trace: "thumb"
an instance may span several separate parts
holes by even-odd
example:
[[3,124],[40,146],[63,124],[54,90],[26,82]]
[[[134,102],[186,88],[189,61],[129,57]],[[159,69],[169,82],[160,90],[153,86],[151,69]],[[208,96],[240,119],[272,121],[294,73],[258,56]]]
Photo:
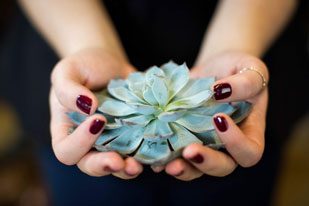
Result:
[[62,105],[70,110],[90,114],[94,113],[98,105],[98,101],[95,95],[85,86],[88,80],[88,77],[84,76],[82,72],[74,63],[70,63],[66,61],[62,61],[56,65],[54,69],[51,77],[52,81],[52,85],[54,89],[56,97]]
[[233,75],[223,78],[215,82],[213,88],[214,94],[214,98],[219,101],[229,102],[232,101],[237,101],[249,99],[257,95],[266,85],[267,81],[263,73],[263,69],[259,69],[252,67],[246,67],[237,73]]

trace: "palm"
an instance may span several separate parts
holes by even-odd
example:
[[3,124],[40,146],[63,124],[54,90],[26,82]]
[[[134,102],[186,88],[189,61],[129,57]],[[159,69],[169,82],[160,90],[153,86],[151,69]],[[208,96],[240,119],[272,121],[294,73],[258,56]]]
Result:
[[[227,82],[232,85],[232,96],[217,101],[226,102],[230,102],[244,100],[251,102],[253,106],[251,113],[241,125],[237,126],[227,117],[226,118],[229,126],[227,131],[221,132],[217,129],[218,135],[228,151],[229,155],[218,151],[213,150],[205,146],[195,145],[190,145],[186,147],[183,153],[184,159],[177,159],[168,164],[165,168],[166,172],[180,179],[185,180],[193,179],[205,174],[216,176],[224,176],[232,172],[238,164],[244,167],[248,167],[257,163],[261,157],[264,147],[264,141],[265,119],[268,95],[266,89],[261,91],[262,85],[261,77],[254,72],[249,71],[239,75],[239,72],[242,68],[252,66],[259,68],[262,73],[267,77],[267,68],[260,60],[247,54],[241,53],[233,52],[221,54],[213,58],[206,63],[193,68],[191,72],[192,78],[210,76],[215,76],[217,79],[216,85]],[[207,161],[199,161],[204,159],[207,158]],[[164,168],[154,169],[158,171]]]
[[[103,153],[94,151],[90,151],[94,143],[103,129],[106,121],[105,117],[99,114],[95,114],[88,117],[75,131],[68,135],[68,132],[73,125],[67,116],[67,112],[72,111],[83,112],[89,114],[93,114],[98,105],[98,100],[92,91],[103,88],[107,84],[110,79],[122,77],[126,77],[130,72],[134,70],[130,65],[123,62],[99,49],[87,49],[64,59],[55,68],[52,75],[52,88],[50,94],[51,122],[52,145],[56,156],[61,162],[68,165],[72,165],[76,164],[83,172],[93,176],[103,176],[111,173],[119,177],[127,179],[135,177],[142,172],[142,167],[138,162],[131,158],[123,159],[121,156],[114,152]],[[80,103],[82,95],[84,103]]]

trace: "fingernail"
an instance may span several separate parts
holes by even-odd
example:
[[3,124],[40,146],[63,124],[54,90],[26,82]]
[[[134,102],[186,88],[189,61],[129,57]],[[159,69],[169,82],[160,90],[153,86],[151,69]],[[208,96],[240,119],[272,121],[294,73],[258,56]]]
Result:
[[184,174],[184,170],[181,170],[180,172],[174,175],[175,176],[180,176]]
[[219,100],[224,99],[230,96],[231,96],[232,92],[232,89],[230,84],[226,83],[220,83],[222,84],[218,84],[214,86],[214,96],[216,100]]
[[226,119],[222,116],[217,116],[213,118],[214,120],[214,122],[216,126],[220,132],[224,132],[228,129],[228,125]]
[[203,156],[199,154],[196,155],[189,159],[191,161],[195,163],[198,163],[199,164],[203,162],[204,160]]
[[79,109],[87,114],[90,114],[90,112],[92,104],[92,100],[88,97],[83,95],[80,95],[77,97],[76,104]]
[[92,123],[89,130],[91,133],[95,135],[96,134],[102,129],[105,124],[105,122],[101,120],[97,119],[95,119]]
[[118,172],[112,169],[108,166],[106,166],[102,169],[106,172],[111,173]]

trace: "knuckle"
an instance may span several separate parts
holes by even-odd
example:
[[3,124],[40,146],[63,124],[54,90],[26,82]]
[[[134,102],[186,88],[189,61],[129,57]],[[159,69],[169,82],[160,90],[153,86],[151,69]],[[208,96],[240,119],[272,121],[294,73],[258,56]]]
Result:
[[64,155],[56,151],[55,150],[55,155],[59,162],[62,162],[60,163],[64,164],[68,166],[71,166],[76,164],[76,161],[72,159],[68,158]]
[[59,74],[59,72],[63,70],[63,67],[65,67],[64,64],[65,64],[64,61],[61,61],[57,63],[52,71],[51,76],[51,80],[52,84],[55,84],[58,78]]
[[66,165],[69,166],[75,165],[77,162],[77,161],[71,158],[70,159],[70,155],[66,155],[64,151],[60,149],[60,146],[58,145],[56,146],[54,142],[53,140],[52,145],[55,156],[60,163],[61,161],[61,163]]
[[250,155],[248,155],[248,158],[244,159],[244,161],[240,163],[241,166],[245,168],[251,167],[255,165],[261,160],[262,156],[262,152],[254,152]]
[[51,74],[51,83],[53,84],[57,84],[58,81],[68,69],[70,69],[74,68],[74,62],[72,60],[68,59],[64,59],[60,61],[54,66],[54,67]]

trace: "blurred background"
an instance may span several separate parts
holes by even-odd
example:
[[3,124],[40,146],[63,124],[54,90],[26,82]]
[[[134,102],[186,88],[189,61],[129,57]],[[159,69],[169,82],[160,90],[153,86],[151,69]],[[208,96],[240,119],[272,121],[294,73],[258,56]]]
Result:
[[[0,91],[0,206],[21,205],[48,205],[48,192],[46,188],[37,163],[39,158],[32,152],[34,147],[36,147],[36,143],[30,138],[31,134],[24,130],[19,113],[9,100],[4,98]],[[283,156],[281,163],[280,173],[277,178],[276,189],[273,195],[273,206],[305,206],[309,205],[309,114],[304,113],[302,118],[297,121],[289,139],[284,145]],[[9,0],[0,0],[0,48],[4,41],[3,37],[10,24],[11,20],[14,16],[14,7]],[[4,78],[2,71],[0,67],[0,79]]]

